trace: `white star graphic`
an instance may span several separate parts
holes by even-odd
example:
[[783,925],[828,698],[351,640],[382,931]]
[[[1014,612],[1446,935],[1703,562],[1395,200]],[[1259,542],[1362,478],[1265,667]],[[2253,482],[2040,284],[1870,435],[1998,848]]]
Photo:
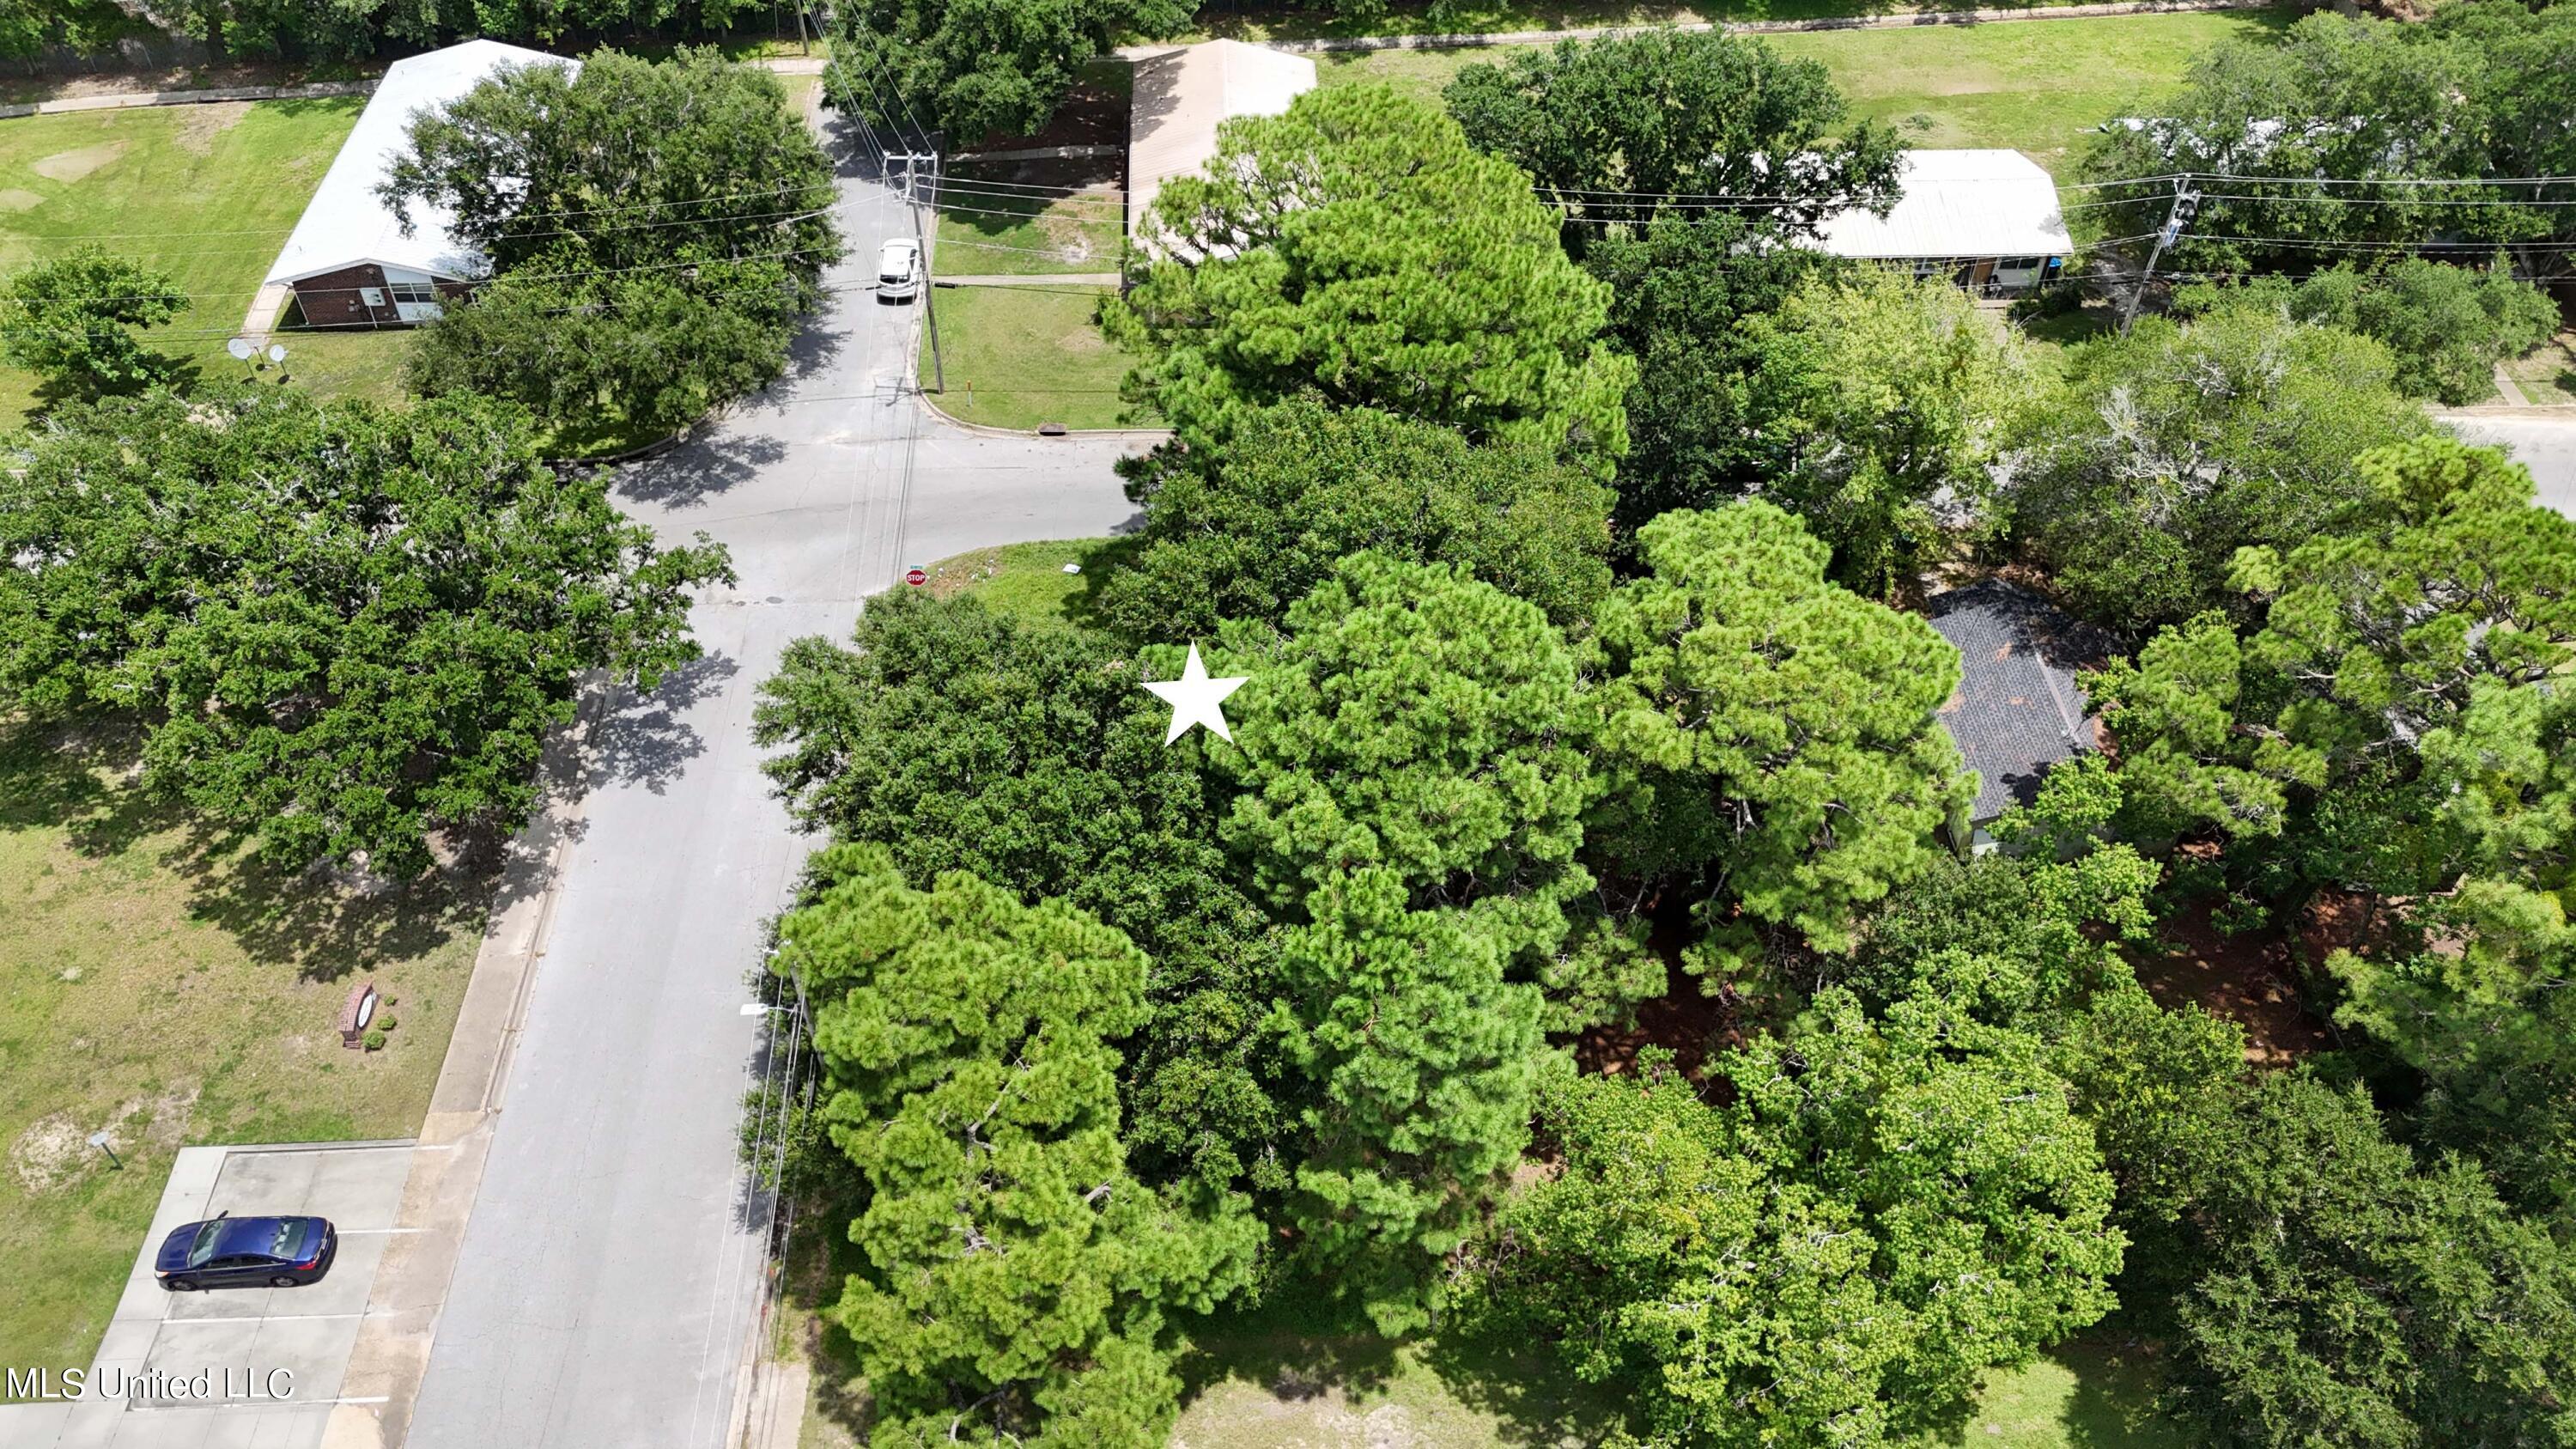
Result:
[[1221,710],[1221,702],[1248,680],[1245,676],[1214,678],[1208,677],[1194,642],[1189,649],[1182,678],[1172,681],[1144,681],[1144,686],[1173,705],[1173,717],[1164,743],[1173,743],[1193,725],[1204,724],[1219,737],[1231,742],[1231,735]]

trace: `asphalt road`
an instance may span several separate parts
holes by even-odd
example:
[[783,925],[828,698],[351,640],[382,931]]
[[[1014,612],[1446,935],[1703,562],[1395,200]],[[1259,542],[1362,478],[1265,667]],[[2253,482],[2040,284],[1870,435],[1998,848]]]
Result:
[[757,688],[794,637],[847,635],[864,596],[894,584],[907,565],[1002,542],[1107,534],[1134,514],[1110,468],[1120,443],[975,436],[937,422],[909,392],[920,306],[880,304],[869,291],[878,243],[911,222],[895,197],[855,161],[845,168],[841,214],[851,259],[830,276],[836,302],[802,342],[794,377],[700,442],[623,474],[620,504],[673,542],[702,530],[730,547],[740,584],[699,600],[691,621],[709,656],[647,699],[628,700],[600,731],[581,832],[568,858],[485,1170],[410,1426],[411,1449],[694,1449],[721,1441],[733,1403],[735,1370],[753,1320],[767,1207],[737,1164],[740,1100],[759,1072],[761,1019],[743,1016],[767,917],[780,908],[812,840],[792,833],[748,735]]
[[2490,412],[2445,415],[2442,420],[2456,427],[2469,442],[2503,446],[2533,474],[2540,503],[2576,518],[2576,409],[2498,410]]

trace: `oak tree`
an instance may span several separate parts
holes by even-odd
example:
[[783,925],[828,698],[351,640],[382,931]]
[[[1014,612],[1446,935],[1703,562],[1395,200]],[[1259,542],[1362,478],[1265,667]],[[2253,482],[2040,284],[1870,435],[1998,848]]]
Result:
[[663,547],[610,503],[604,476],[556,473],[539,463],[527,418],[509,406],[468,396],[398,410],[243,389],[182,401],[165,394],[71,406],[21,444],[22,467],[0,482],[0,693],[14,709],[127,716],[145,727],[144,780],[223,829],[257,836],[264,857],[284,869],[363,858],[374,873],[406,877],[429,865],[432,832],[515,830],[538,804],[537,762],[545,736],[571,720],[580,676],[600,668],[642,688],[699,653],[686,628],[691,589],[733,577],[720,545]]

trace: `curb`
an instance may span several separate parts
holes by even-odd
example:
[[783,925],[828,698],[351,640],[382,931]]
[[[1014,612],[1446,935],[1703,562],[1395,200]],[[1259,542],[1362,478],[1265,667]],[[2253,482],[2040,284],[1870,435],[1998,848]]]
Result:
[[[915,384],[914,392],[921,404],[938,422],[961,431],[982,436],[1019,439],[1044,437],[1036,428],[1006,428],[969,422],[955,417],[937,404],[933,394]],[[1066,441],[1133,439],[1160,442],[1173,436],[1171,429],[1131,428],[1068,430],[1060,436]]]
[[377,80],[323,82],[292,86],[264,86],[89,96],[25,104],[0,106],[0,119],[94,111],[240,101],[312,99],[368,95],[376,89]]
[[1552,43],[1564,40],[1585,40],[1659,30],[1767,34],[1970,25],[1990,23],[2281,8],[2277,0],[2099,0],[2095,3],[1905,12],[1891,14],[1774,21],[1711,21],[1519,31],[1263,40],[1255,43],[1289,53],[1313,53],[1467,49]]

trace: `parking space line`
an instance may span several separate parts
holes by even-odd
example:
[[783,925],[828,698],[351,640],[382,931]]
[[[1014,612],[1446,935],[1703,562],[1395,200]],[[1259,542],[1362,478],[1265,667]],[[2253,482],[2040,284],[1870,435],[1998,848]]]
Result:
[[390,1402],[390,1396],[342,1396],[310,1399],[237,1399],[176,1402],[128,1402],[125,1412],[142,1413],[253,1408],[279,1410],[335,1405],[376,1405]]

